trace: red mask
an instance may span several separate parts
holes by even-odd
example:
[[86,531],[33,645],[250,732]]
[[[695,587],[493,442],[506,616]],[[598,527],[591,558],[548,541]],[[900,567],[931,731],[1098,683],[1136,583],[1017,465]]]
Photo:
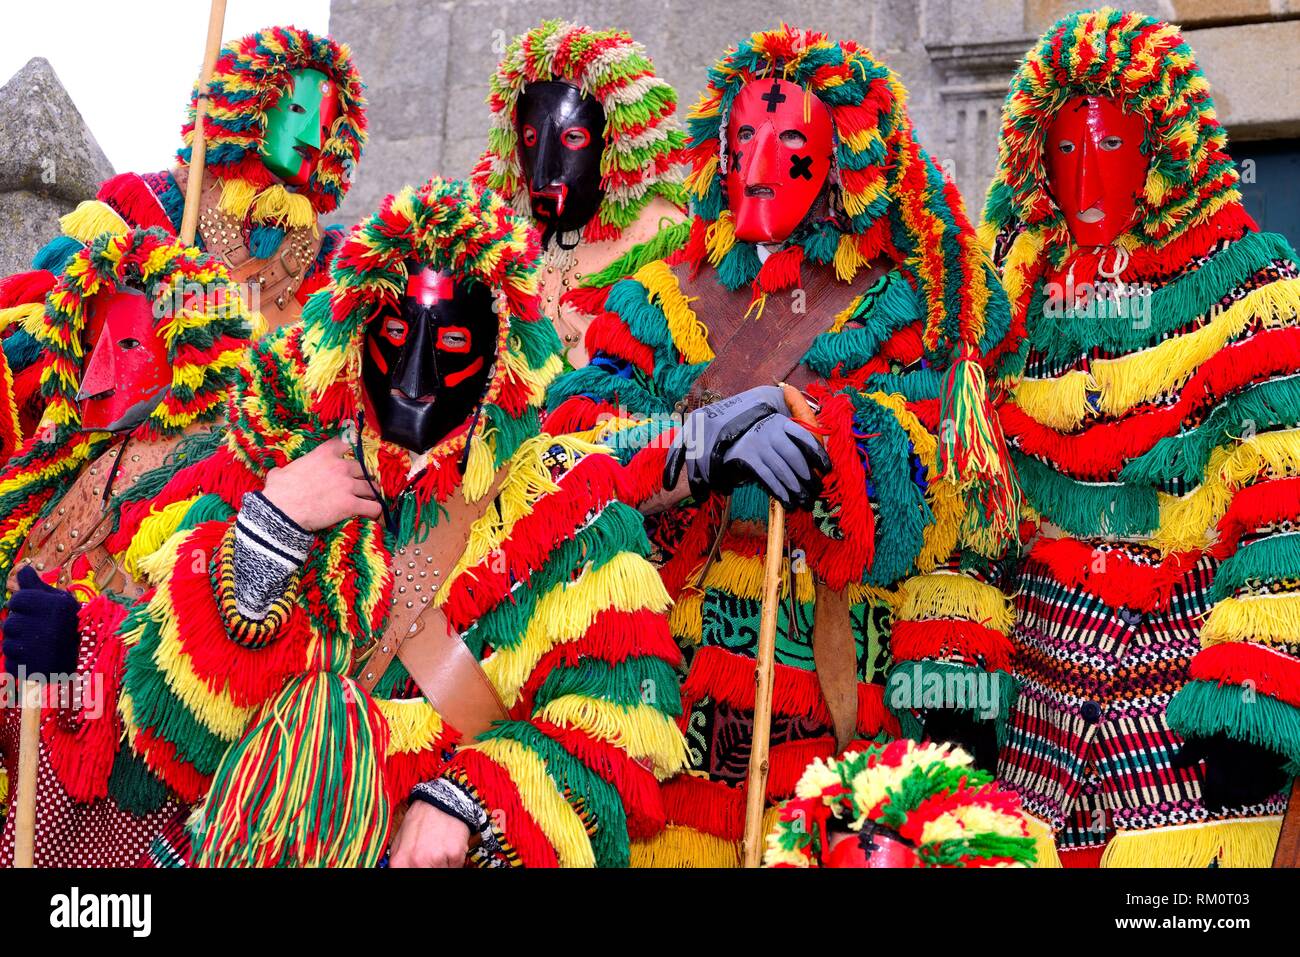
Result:
[[892,832],[866,824],[860,833],[836,834],[831,841],[831,849],[823,858],[823,866],[830,868],[911,868],[917,866],[916,853],[912,846]]
[[83,376],[77,398],[80,405],[83,430],[119,432],[129,430],[144,421],[157,405],[173,377],[165,344],[156,331],[151,300],[141,292],[127,289],[98,297],[88,306],[87,330],[98,330]]
[[726,183],[729,208],[733,214],[736,238],[746,242],[772,243],[786,240],[801,223],[820,194],[829,174],[834,146],[833,126],[829,110],[816,96],[808,96],[802,86],[780,79],[757,79],[748,83],[737,96],[730,111],[727,130],[728,169]]
[[1064,215],[1074,240],[1081,246],[1103,246],[1111,243],[1134,223],[1138,196],[1142,193],[1148,169],[1148,157],[1141,152],[1146,123],[1141,115],[1126,113],[1111,100],[1095,96],[1076,96],[1066,101],[1048,127],[1046,143],[1049,192]]

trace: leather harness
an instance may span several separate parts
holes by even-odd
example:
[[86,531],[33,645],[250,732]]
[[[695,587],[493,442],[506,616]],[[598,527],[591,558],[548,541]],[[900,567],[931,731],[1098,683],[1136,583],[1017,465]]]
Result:
[[435,605],[433,599],[468,545],[472,526],[491,509],[505,475],[502,470],[487,494],[472,504],[456,493],[445,505],[446,514],[423,542],[411,542],[393,552],[392,560],[394,586],[387,624],[382,637],[357,660],[363,666],[355,682],[369,694],[395,657],[399,659],[426,698],[444,720],[461,733],[463,742],[473,741],[496,722],[509,716],[494,686],[465,642],[452,628],[443,610]]

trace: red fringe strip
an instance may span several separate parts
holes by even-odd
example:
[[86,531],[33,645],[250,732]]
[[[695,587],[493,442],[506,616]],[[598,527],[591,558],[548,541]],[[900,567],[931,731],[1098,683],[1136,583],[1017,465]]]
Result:
[[97,199],[106,203],[131,225],[138,228],[161,228],[169,235],[175,235],[175,229],[157,196],[140,175],[128,172],[116,175],[103,182],[97,193]]
[[1070,587],[1079,588],[1112,606],[1124,606],[1144,613],[1167,608],[1174,589],[1200,556],[1197,552],[1173,553],[1157,566],[1136,561],[1119,550],[1108,550],[1099,554],[1094,547],[1073,538],[1039,539],[1031,549],[1029,559],[1046,566],[1055,580]]
[[1300,661],[1266,646],[1242,642],[1233,642],[1213,645],[1198,652],[1190,661],[1190,679],[1214,682],[1220,685],[1250,685],[1257,693],[1274,698],[1294,707],[1300,708]]
[[690,827],[725,840],[740,840],[743,836],[745,805],[745,790],[722,781],[709,779],[689,774],[679,774],[663,784],[661,788],[667,823]]
[[211,782],[211,778],[198,772],[193,765],[179,758],[175,746],[163,739],[154,736],[147,727],[139,727],[134,742],[134,750],[144,761],[150,770],[162,780],[184,803],[191,804],[198,802],[206,793]]
[[561,479],[559,490],[538,501],[531,512],[518,520],[504,543],[476,565],[466,570],[451,586],[444,609],[452,625],[462,632],[487,610],[508,599],[514,584],[520,583],[526,586],[535,570],[542,568],[558,543],[571,539],[589,513],[603,507],[617,497],[622,470],[617,460],[607,455],[588,455]]
[[1131,459],[1149,450],[1158,440],[1176,434],[1184,421],[1199,409],[1216,403],[1253,382],[1288,373],[1300,366],[1300,328],[1260,332],[1239,344],[1221,350],[1203,364],[1181,392],[1175,405],[1131,414],[1117,420],[1103,422],[1075,433],[1062,433],[1035,421],[1011,401],[1001,406],[1000,411],[1005,430],[1022,452],[1047,458],[1067,474],[1084,480],[1109,480]]
[[962,619],[944,618],[921,621],[895,621],[890,636],[890,647],[894,661],[916,661],[928,659],[947,659],[958,655],[967,663],[982,660],[985,671],[1010,670],[1011,642],[1008,636],[978,622]]
[[520,698],[510,710],[513,718],[525,721],[532,712],[535,694],[555,667],[578,667],[584,659],[594,659],[614,664],[636,657],[654,657],[663,659],[674,666],[681,660],[681,650],[670,634],[666,616],[646,609],[628,612],[610,608],[597,614],[590,628],[577,640],[559,644],[544,655],[530,674],[520,693]]
[[1100,867],[1102,858],[1106,849],[1106,844],[1093,847],[1070,849],[1058,849],[1058,854],[1062,867],[1080,869]]
[[121,721],[117,706],[125,648],[115,631],[127,614],[124,607],[102,596],[84,604],[78,616],[83,645],[81,654],[85,661],[77,670],[85,681],[82,706],[77,712],[52,711],[42,721],[42,738],[47,748],[51,767],[63,788],[74,801],[86,803],[107,797],[109,778],[122,736]]
[[661,578],[670,597],[675,601],[679,599],[688,582],[694,578],[709,552],[721,520],[726,501],[720,495],[710,495],[690,520],[689,527],[678,543],[675,553],[660,569]]
[[618,494],[620,500],[635,507],[663,491],[663,475],[665,465],[675,431],[656,439],[655,444],[638,451],[622,470]]
[[453,757],[448,767],[458,769],[474,786],[498,829],[504,832],[507,840],[517,853],[524,867],[558,867],[558,859],[555,851],[537,824],[521,803],[517,786],[505,769],[478,750],[460,749]]
[[[55,284],[56,276],[48,270],[30,270],[11,275],[0,280],[0,309],[8,308],[20,305],[28,305],[43,301]],[[5,333],[6,335],[15,327],[11,326]]]
[[824,396],[817,420],[827,431],[825,446],[833,465],[823,488],[823,498],[838,511],[837,520],[843,539],[833,539],[822,533],[810,511],[793,511],[787,517],[792,542],[803,550],[810,566],[831,589],[843,589],[851,582],[860,581],[873,560],[875,543],[874,518],[866,492],[866,474],[854,435],[853,406],[846,395]]
[[[699,701],[706,697],[743,710],[753,710],[755,700],[755,660],[713,645],[699,648],[692,660],[689,673],[682,687],[682,699],[684,716]],[[781,716],[805,717],[831,726],[831,718],[815,672],[778,664],[774,669],[773,712]],[[885,708],[883,686],[858,682],[858,732],[869,737],[885,729],[892,734],[898,734],[897,720]]]
[[653,349],[636,338],[622,319],[616,313],[604,312],[598,314],[587,329],[584,342],[588,355],[594,355],[598,352],[630,362],[648,375],[654,375],[655,358]]
[[545,416],[542,425],[544,431],[552,435],[556,435],[584,431],[597,425],[604,414],[617,414],[617,407],[608,403],[594,400],[586,396],[578,395],[568,399]]
[[1244,487],[1236,493],[1227,511],[1218,524],[1218,541],[1209,549],[1210,553],[1222,560],[1234,552],[1243,536],[1255,530],[1285,519],[1300,519],[1300,478],[1288,478],[1269,481]]
[[460,734],[448,724],[444,724],[444,731],[428,746],[413,752],[396,752],[384,758],[384,783],[390,807],[395,807],[408,797],[413,787],[418,783],[438,777],[447,763],[443,755],[458,742]]
[[631,758],[623,751],[579,729],[564,727],[545,722],[536,722],[536,728],[557,742],[576,759],[614,786],[622,801],[626,813],[629,839],[640,840],[649,838],[661,831],[667,821],[659,785],[651,771]]
[[582,287],[568,291],[561,298],[561,304],[569,307],[582,314],[595,317],[605,313],[605,304],[610,289],[607,285],[606,286]]

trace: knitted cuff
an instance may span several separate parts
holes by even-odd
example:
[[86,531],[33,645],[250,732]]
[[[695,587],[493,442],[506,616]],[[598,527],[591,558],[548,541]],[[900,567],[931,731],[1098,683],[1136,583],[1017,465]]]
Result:
[[241,616],[256,621],[262,620],[275,602],[283,596],[293,577],[305,562],[315,536],[296,524],[259,492],[250,492],[243,496],[235,527],[234,556],[234,585],[236,608]]
[[489,857],[495,856],[500,850],[490,819],[485,811],[475,798],[453,781],[446,778],[438,778],[431,781],[421,782],[414,787],[410,796],[412,800],[418,800],[431,805],[463,822],[473,835],[478,835],[481,842],[481,850]]

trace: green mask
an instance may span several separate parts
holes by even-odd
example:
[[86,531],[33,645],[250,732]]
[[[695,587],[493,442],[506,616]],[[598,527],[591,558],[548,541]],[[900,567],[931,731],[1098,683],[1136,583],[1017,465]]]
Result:
[[293,85],[267,113],[265,133],[260,153],[268,169],[288,185],[300,187],[307,184],[319,158],[321,148],[338,113],[338,96],[333,84],[326,75],[314,69],[292,71]]

